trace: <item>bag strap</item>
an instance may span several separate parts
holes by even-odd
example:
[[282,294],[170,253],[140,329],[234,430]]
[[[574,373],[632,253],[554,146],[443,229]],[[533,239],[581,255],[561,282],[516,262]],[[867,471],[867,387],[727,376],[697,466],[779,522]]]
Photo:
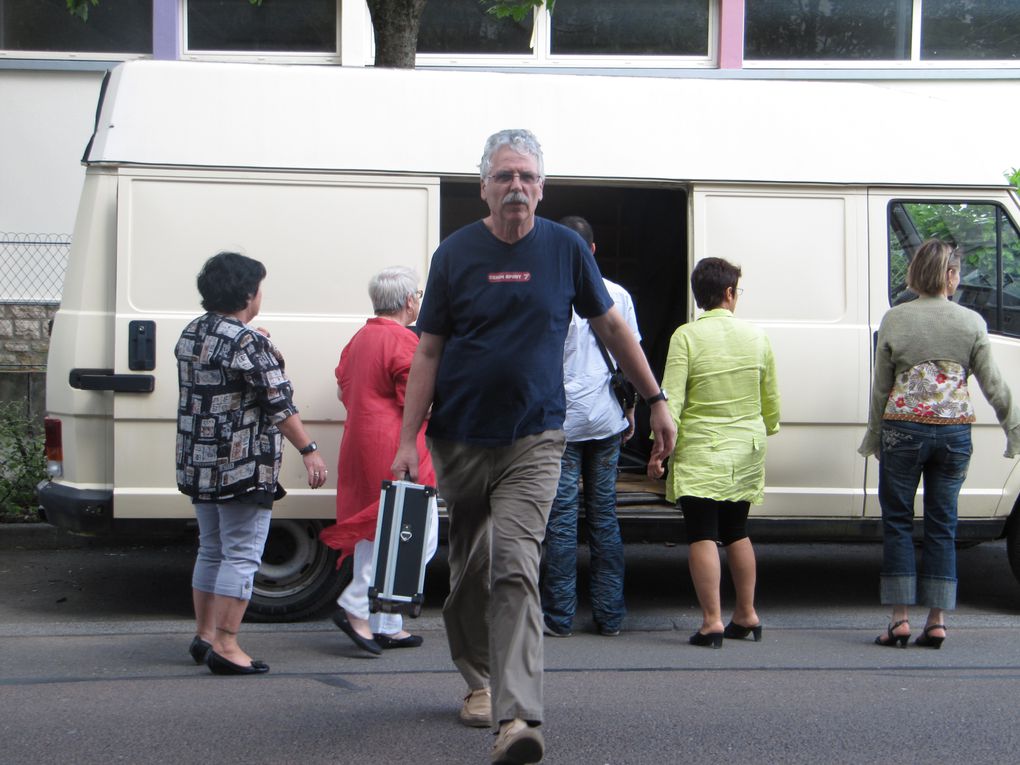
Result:
[[616,373],[617,369],[606,347],[600,337],[592,329],[592,334],[611,375]]

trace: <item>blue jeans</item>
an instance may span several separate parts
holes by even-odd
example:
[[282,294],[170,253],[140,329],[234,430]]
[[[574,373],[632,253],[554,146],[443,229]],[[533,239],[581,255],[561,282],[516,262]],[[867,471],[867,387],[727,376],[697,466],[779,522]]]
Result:
[[576,610],[577,532],[580,498],[579,479],[583,476],[585,516],[590,554],[590,592],[593,617],[599,627],[608,631],[618,630],[626,612],[623,593],[624,569],[624,551],[616,511],[616,480],[621,441],[618,434],[605,439],[568,443],[562,456],[559,483],[547,526],[541,592],[542,607],[546,626],[557,632],[570,632]]
[[[878,493],[882,512],[884,539],[884,556],[881,577],[881,603],[895,605],[919,605],[940,609],[955,609],[957,581],[955,545],[958,495],[966,477],[972,450],[970,424],[933,425],[896,421],[883,421]],[[922,475],[924,480],[922,557],[919,571],[916,566],[912,536],[915,494]]]

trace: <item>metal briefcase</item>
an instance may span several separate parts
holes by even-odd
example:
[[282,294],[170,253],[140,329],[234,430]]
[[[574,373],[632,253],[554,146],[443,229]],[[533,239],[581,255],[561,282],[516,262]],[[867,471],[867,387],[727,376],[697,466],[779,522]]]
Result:
[[423,605],[423,588],[426,563],[426,550],[431,531],[432,520],[436,517],[437,491],[435,487],[417,484],[405,480],[391,481],[382,481],[382,486],[373,555],[373,583],[368,592],[370,612],[403,613],[413,617],[419,616]]

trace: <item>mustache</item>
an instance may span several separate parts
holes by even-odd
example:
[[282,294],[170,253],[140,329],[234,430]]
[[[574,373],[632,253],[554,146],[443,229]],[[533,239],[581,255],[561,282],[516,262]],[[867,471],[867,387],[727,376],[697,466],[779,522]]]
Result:
[[528,197],[523,192],[517,191],[513,191],[505,195],[502,201],[503,205],[520,203],[526,205],[529,201]]

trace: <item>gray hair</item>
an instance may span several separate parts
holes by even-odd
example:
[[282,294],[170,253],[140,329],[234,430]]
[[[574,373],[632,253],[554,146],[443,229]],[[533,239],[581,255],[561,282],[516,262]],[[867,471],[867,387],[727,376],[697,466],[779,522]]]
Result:
[[375,314],[380,315],[396,314],[403,309],[409,296],[416,293],[418,289],[419,278],[417,272],[410,268],[402,266],[393,266],[382,270],[371,278],[368,289]]
[[530,155],[536,158],[539,176],[544,177],[544,160],[541,147],[537,139],[533,133],[525,129],[508,129],[497,132],[487,139],[480,164],[480,175],[482,182],[486,181],[490,171],[493,156],[501,147],[507,146],[520,155]]

